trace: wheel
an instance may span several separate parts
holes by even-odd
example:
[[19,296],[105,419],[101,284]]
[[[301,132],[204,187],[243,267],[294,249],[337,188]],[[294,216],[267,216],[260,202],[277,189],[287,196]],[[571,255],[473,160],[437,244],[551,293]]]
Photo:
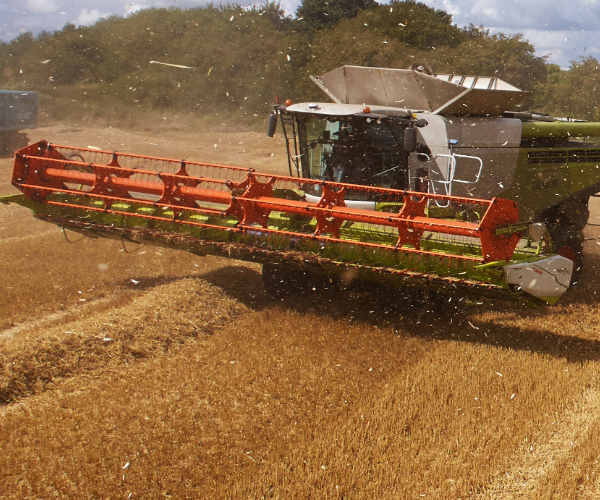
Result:
[[585,198],[571,198],[565,201],[551,210],[546,217],[546,224],[553,226],[557,226],[562,225],[568,228],[572,228],[578,231],[582,231],[590,217],[590,211],[588,207],[589,197]]
[[575,229],[574,224],[569,225],[569,221],[564,218],[564,222],[553,228],[549,228],[552,251],[557,254],[569,259],[573,262],[573,271],[571,280],[571,284],[577,283],[582,273],[583,264],[584,260],[583,255],[583,240],[584,242],[583,231]]
[[588,205],[589,197],[571,198],[548,211],[544,219],[550,234],[550,241],[551,251],[574,262],[573,272],[571,280],[572,284],[576,284],[582,274],[583,262],[583,243],[584,239],[583,230],[587,223],[589,216],[589,210]]

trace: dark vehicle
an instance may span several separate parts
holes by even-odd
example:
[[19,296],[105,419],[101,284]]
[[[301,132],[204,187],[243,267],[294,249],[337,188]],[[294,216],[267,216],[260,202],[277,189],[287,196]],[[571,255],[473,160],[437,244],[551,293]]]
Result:
[[28,141],[27,135],[19,131],[36,127],[38,111],[39,106],[37,92],[21,91],[0,90],[0,157],[12,156],[15,150],[27,145]]

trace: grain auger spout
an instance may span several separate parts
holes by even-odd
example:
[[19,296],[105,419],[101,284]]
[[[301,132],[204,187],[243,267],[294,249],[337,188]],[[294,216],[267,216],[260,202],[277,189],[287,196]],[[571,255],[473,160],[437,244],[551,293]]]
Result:
[[11,183],[24,194],[2,199],[29,207],[42,220],[94,237],[122,238],[130,241],[184,249],[199,255],[212,254],[266,264],[263,273],[267,287],[272,289],[282,273],[311,272],[334,276],[348,275],[395,285],[442,288],[463,287],[473,293],[525,297],[524,292],[553,304],[569,286],[573,263],[569,259],[548,253],[542,228],[520,223],[517,203],[500,198],[480,199],[262,173],[250,169],[181,160],[175,160],[54,145],[41,141],[16,152]]

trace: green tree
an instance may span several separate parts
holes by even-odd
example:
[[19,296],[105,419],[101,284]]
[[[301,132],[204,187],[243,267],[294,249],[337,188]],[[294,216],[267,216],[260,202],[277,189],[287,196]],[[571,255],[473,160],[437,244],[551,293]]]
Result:
[[258,6],[253,6],[253,11],[258,13],[258,15],[262,16],[270,21],[277,29],[286,29],[292,27],[292,21],[291,17],[285,15],[285,11],[279,2],[264,0],[266,1]]
[[341,19],[351,19],[356,17],[360,11],[372,8],[378,5],[374,0],[303,0],[302,4],[297,10],[296,15],[302,26],[312,30],[318,30],[331,27],[337,24]]
[[547,71],[544,57],[535,56],[534,47],[520,35],[509,36],[502,34],[498,34],[491,36],[468,36],[452,51],[443,51],[437,55],[434,68],[439,73],[450,73],[489,76],[496,76],[524,90],[533,91],[536,85],[545,82],[547,77]]
[[583,57],[571,62],[569,71],[562,71],[557,65],[549,65],[547,83],[537,87],[535,103],[538,109],[555,116],[576,118],[591,121],[600,121],[600,111],[599,107],[600,97],[600,64],[598,60],[592,57]]

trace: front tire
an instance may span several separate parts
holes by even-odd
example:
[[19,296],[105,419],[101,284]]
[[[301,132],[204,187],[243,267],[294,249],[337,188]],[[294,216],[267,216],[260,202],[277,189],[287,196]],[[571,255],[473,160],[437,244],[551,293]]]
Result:
[[583,230],[587,223],[589,217],[588,198],[572,198],[565,201],[551,210],[544,219],[550,235],[550,251],[569,259],[574,262],[572,278],[572,284],[577,283],[582,273],[584,260],[583,253],[583,243],[584,239]]
[[573,271],[571,281],[572,284],[576,284],[581,276],[584,262],[583,247],[584,236],[582,231],[575,228],[573,223],[569,221],[565,221],[557,226],[549,229],[551,244],[551,249],[553,253],[563,256],[573,262]]

